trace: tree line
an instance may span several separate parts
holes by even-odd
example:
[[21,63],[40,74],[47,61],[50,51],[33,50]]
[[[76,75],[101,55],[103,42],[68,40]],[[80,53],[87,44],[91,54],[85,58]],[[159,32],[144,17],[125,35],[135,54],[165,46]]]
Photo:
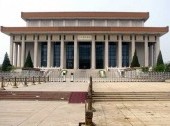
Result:
[[[6,51],[2,65],[0,68],[1,71],[12,71],[10,70],[14,69],[14,65],[13,67],[12,64],[11,64],[7,53]],[[24,65],[23,69],[24,68],[33,68],[34,67],[33,64],[30,53],[30,51],[29,51],[25,62]]]

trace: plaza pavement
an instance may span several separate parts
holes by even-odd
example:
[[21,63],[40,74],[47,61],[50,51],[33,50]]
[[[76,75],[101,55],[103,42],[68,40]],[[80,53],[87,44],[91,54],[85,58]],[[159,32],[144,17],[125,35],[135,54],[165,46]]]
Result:
[[[0,104],[0,126],[78,126],[78,122],[84,122],[85,113],[84,112],[84,104],[68,104],[68,102],[54,101],[18,101],[20,100],[14,101],[10,100],[6,101],[1,99]],[[135,101],[137,102],[129,101],[122,102],[97,102],[92,105],[96,110],[93,116],[94,116],[93,121],[99,126],[170,126],[170,101]],[[150,83],[144,82],[140,83],[140,82],[133,83],[127,82],[128,83],[124,82],[120,83],[93,83],[94,91],[112,91],[116,92],[139,91],[166,91],[164,92],[170,91],[170,83],[160,82],[155,83],[155,82]],[[26,90],[37,91],[87,91],[88,83],[56,83],[52,82],[54,83],[49,83],[33,85],[29,85],[28,87],[22,87],[22,85],[16,89],[9,87],[8,86],[7,91],[22,91]]]
[[78,126],[78,123],[84,121],[84,104],[68,104],[68,102],[52,101],[0,101],[0,126]]
[[8,91],[87,91],[89,84],[84,82],[48,82],[46,83],[45,83],[33,85],[30,83],[29,82],[28,87],[24,87],[21,83],[18,87],[20,88],[11,88],[13,87],[9,85],[9,86],[4,88]]
[[[164,82],[93,82],[93,90],[96,92],[149,92],[147,91],[154,92],[164,91],[166,92],[170,91],[170,83]],[[21,83],[19,86],[19,88],[12,88],[12,86],[10,85],[6,87],[5,87],[7,91],[87,91],[89,83],[85,82],[46,82],[48,83],[36,84],[37,85],[28,84],[28,87],[24,87]]]
[[96,109],[93,120],[97,125],[98,126],[170,126],[170,101],[136,101],[132,102],[106,102],[94,103],[93,107]]

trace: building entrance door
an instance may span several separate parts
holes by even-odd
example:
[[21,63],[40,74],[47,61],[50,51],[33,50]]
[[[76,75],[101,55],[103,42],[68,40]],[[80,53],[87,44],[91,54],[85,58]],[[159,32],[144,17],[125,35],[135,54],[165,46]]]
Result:
[[66,68],[69,69],[73,69],[74,65],[74,43],[72,42],[67,42],[66,45]]
[[79,45],[79,69],[90,69],[91,67],[91,42],[80,42]]

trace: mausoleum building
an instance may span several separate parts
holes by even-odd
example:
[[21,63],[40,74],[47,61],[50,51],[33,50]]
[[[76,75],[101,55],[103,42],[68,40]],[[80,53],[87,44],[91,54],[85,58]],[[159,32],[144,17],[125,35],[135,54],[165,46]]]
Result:
[[136,50],[140,65],[143,66],[153,66],[156,62],[158,54],[160,50],[160,37],[169,31],[169,27],[144,27],[145,22],[149,17],[149,12],[22,12],[21,17],[26,23],[26,27],[1,27],[1,32],[2,32],[10,36],[10,60],[13,65],[17,67],[23,67],[25,61],[29,51],[30,51],[32,60],[33,60],[34,67],[44,67],[48,68],[55,67],[63,69],[104,69],[117,67],[118,68],[129,67],[133,57],[135,50]]

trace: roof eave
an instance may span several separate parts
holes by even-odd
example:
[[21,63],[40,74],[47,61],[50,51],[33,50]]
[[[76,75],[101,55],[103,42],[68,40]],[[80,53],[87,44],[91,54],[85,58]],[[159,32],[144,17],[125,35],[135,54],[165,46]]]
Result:
[[[53,16],[54,17],[49,16],[48,18],[48,16],[44,16],[44,18],[42,15],[38,16],[33,15],[29,16],[31,15],[28,16],[27,14],[32,13],[32,14],[36,13],[40,13],[41,14],[46,12],[21,12],[21,18],[26,21],[27,20],[34,20],[34,19],[36,20],[40,19],[38,20],[49,19],[121,19],[119,20],[123,19],[127,20],[125,19],[140,20],[144,20],[144,21],[148,20],[149,16],[149,12],[143,12],[144,15],[145,13],[145,15],[137,17],[135,16],[134,18],[131,14],[131,17],[125,17],[127,16],[123,17],[122,16],[118,17],[114,16],[116,17],[109,16],[111,17],[106,16],[105,18],[105,16],[101,17],[92,17],[94,16],[82,17],[78,16],[72,17],[66,17],[68,16],[64,17],[63,15],[63,17],[59,17]],[[134,13],[132,12],[119,12],[122,13]],[[84,13],[83,11],[82,13]],[[93,13],[92,11],[91,13]],[[141,13],[140,11],[139,13]]]
[[[80,29],[76,31],[74,27],[69,27],[71,29],[67,30],[65,29],[68,28],[68,27],[36,27],[36,30],[34,29],[35,27],[2,27],[1,25],[1,32],[8,35],[13,34],[27,34],[31,33],[29,34],[42,33],[78,33],[76,34],[81,33],[103,33],[108,34],[106,33],[115,34],[113,33],[122,34],[135,34],[133,33],[138,34],[159,34],[161,36],[165,34],[169,31],[169,27],[168,26],[166,27],[160,27],[163,28],[159,31],[160,30],[154,31],[143,29],[144,30],[140,29],[142,30],[139,29],[135,31],[134,29],[132,30],[128,30],[128,28],[133,28],[131,27],[97,27],[97,28],[101,28],[104,29],[102,28],[106,29],[101,31],[99,29],[97,30],[95,29],[96,27],[89,27],[90,28],[94,28],[94,29],[95,30],[89,30],[88,28],[88,26],[84,31]],[[121,29],[120,31],[119,29],[114,31],[114,30],[111,29],[116,29],[114,28],[119,28]],[[51,28],[51,31],[50,29],[48,30],[43,30],[47,28]],[[29,30],[26,30],[26,28],[29,28]],[[32,28],[35,30],[31,30],[31,28]],[[121,28],[123,28],[126,30],[123,30]],[[80,28],[82,27],[78,27],[76,28]],[[142,27],[140,28],[144,28],[146,27]],[[62,30],[60,29],[63,28]],[[54,29],[56,28],[56,30]],[[18,29],[20,30],[17,30]]]

